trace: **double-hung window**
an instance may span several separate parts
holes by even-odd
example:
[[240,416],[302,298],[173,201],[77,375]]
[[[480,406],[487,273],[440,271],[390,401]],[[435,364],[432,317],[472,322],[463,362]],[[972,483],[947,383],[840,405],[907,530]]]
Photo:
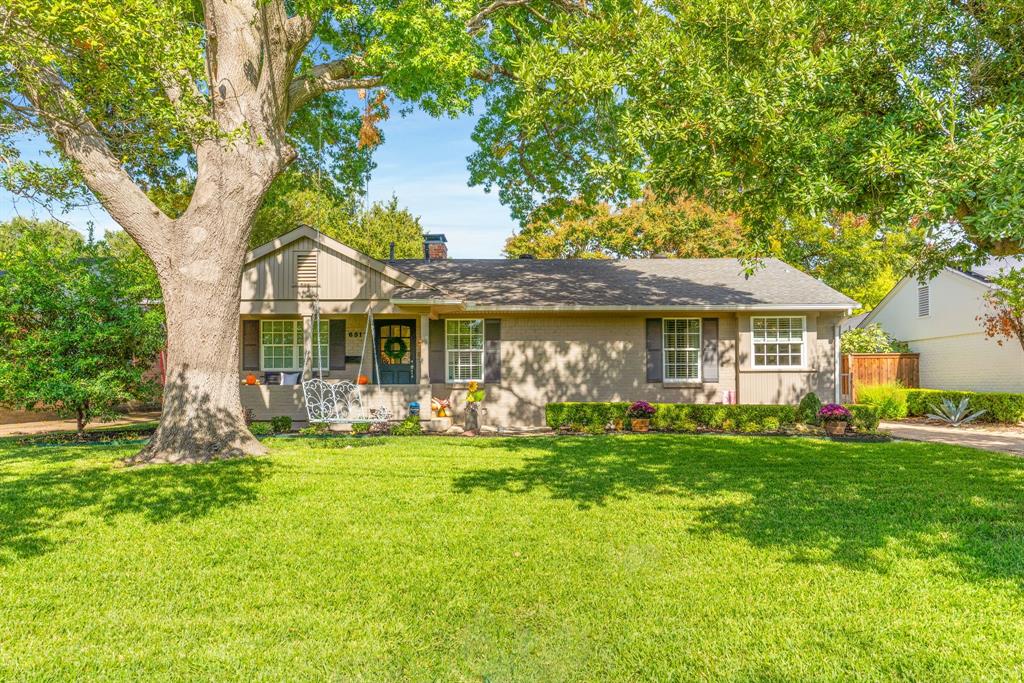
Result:
[[[261,369],[268,371],[294,371],[303,369],[304,359],[303,336],[303,320],[262,320],[260,324],[261,354]],[[329,365],[329,321],[320,321],[320,331],[319,340],[314,332],[311,340],[313,369],[327,369]]]
[[447,383],[459,383],[473,381],[483,381],[484,357],[484,321],[480,319],[449,319],[445,321],[446,329],[445,349],[446,355]]
[[752,318],[753,368],[797,368],[805,366],[805,318],[801,316],[785,317],[756,317]]
[[701,320],[697,318],[664,318],[663,322],[663,335],[664,381],[671,382],[701,381]]

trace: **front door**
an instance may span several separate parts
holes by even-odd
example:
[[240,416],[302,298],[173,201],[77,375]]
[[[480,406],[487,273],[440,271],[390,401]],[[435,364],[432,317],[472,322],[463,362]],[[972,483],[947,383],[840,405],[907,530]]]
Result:
[[416,384],[416,340],[414,320],[375,320],[375,347],[380,375],[377,384]]

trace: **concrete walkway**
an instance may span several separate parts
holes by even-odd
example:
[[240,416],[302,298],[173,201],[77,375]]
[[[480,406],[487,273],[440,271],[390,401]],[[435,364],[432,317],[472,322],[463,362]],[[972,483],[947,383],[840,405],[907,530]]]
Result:
[[884,422],[880,423],[879,429],[886,432],[899,439],[957,445],[1024,456],[1024,432],[1008,430],[962,427],[956,428],[933,424],[905,422]]
[[[0,424],[0,437],[29,435],[58,432],[75,431],[77,422],[73,419],[66,420],[52,419],[32,422],[22,422],[10,424]],[[131,414],[110,422],[100,422],[90,423],[85,430],[91,431],[96,429],[129,425],[159,420],[160,412],[144,412]]]

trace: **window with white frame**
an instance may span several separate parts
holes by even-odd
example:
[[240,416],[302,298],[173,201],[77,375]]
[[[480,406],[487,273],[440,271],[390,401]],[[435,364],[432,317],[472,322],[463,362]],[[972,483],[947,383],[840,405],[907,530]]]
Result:
[[446,323],[446,341],[445,348],[446,354],[447,382],[452,383],[468,382],[473,380],[483,381],[484,351],[484,321],[480,319],[448,319]]
[[664,381],[700,381],[700,372],[701,320],[696,318],[665,318],[663,322],[663,345]]
[[[289,371],[301,370],[304,364],[303,341],[303,320],[262,320],[261,325],[261,366],[264,371]],[[320,321],[320,334],[318,339],[314,332],[311,340],[313,369],[329,369],[329,321]]]
[[753,342],[753,366],[757,368],[800,367],[804,365],[804,348],[805,318],[801,316],[791,317],[755,317],[752,322]]
[[301,320],[262,320],[261,325],[261,365],[263,370],[298,370],[301,362],[301,347],[302,335]]

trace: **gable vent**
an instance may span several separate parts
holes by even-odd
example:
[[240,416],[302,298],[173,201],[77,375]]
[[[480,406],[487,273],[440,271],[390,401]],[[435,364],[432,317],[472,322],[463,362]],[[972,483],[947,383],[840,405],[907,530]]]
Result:
[[307,287],[318,287],[318,260],[316,251],[296,252],[296,286],[300,288]]
[[918,287],[918,317],[926,317],[930,315],[930,289],[928,285],[923,285]]

